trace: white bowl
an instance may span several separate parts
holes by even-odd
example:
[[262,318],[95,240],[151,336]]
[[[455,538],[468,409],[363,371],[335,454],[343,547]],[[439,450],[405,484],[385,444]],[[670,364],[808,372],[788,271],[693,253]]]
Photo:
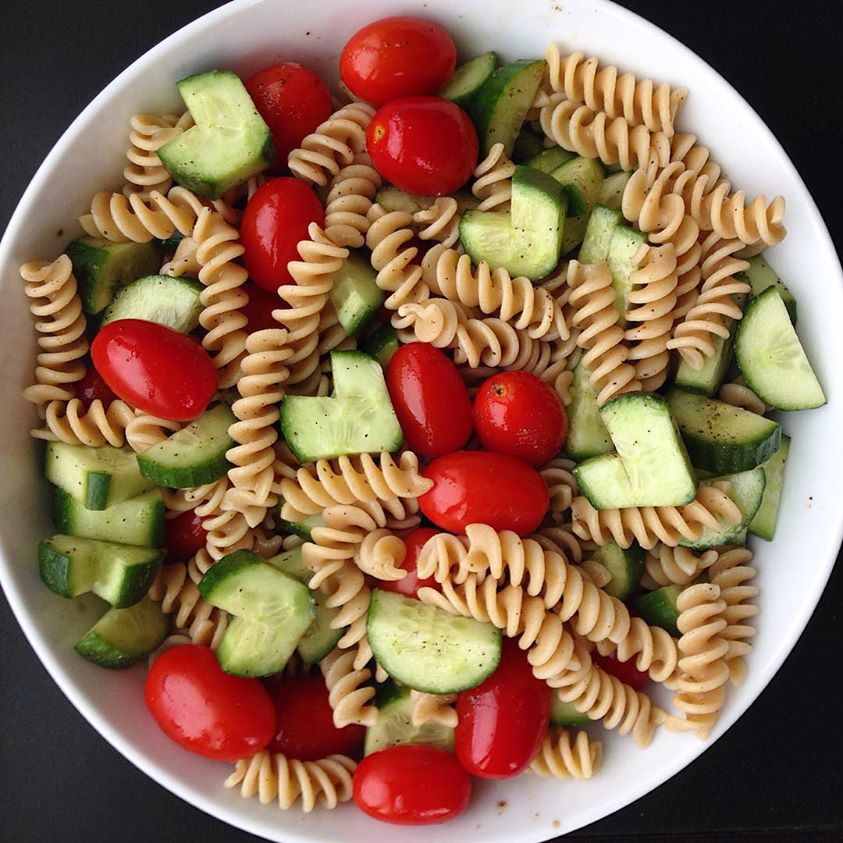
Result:
[[[34,345],[27,304],[15,280],[20,262],[55,257],[93,192],[120,183],[128,118],[137,111],[164,111],[178,106],[173,82],[196,70],[227,66],[245,74],[280,58],[304,61],[334,79],[337,51],[355,29],[374,18],[404,10],[432,17],[449,27],[465,57],[494,48],[506,59],[542,55],[549,38],[653,78],[687,86],[691,93],[678,124],[707,142],[735,184],[754,192],[787,196],[789,237],[775,250],[774,263],[801,302],[822,302],[822,307],[800,306],[799,331],[830,401],[821,410],[787,415],[784,425],[793,440],[778,535],[774,543],[757,542],[761,611],[746,684],[732,692],[712,740],[722,734],[757,697],[790,651],[811,614],[829,575],[843,532],[843,451],[829,448],[843,426],[843,405],[836,400],[843,384],[843,332],[843,279],[828,233],[804,185],[782,149],[750,107],[719,75],[678,42],[634,14],[600,0],[561,4],[524,0],[515,6],[510,0],[371,0],[363,5],[322,0],[288,4],[272,0],[240,0],[209,14],[162,42],[111,83],[70,127],[44,163],[23,198],[0,246],[0,277],[7,290],[0,316],[2,390],[0,474],[17,495],[14,506],[0,507],[0,582],[31,644],[62,690],[97,730],[121,753],[170,791],[224,821],[272,840],[317,841],[340,838],[349,843],[387,843],[396,839],[442,843],[542,841],[603,817],[651,790],[695,759],[707,746],[690,737],[661,733],[645,752],[628,739],[605,733],[606,760],[597,778],[587,783],[560,783],[527,776],[506,783],[478,783],[470,810],[456,821],[434,829],[400,829],[373,822],[351,806],[307,816],[246,800],[222,786],[228,767],[187,754],[163,736],[146,712],[142,695],[143,667],[110,675],[76,657],[71,645],[92,622],[91,608],[52,596],[41,584],[33,560],[36,541],[50,532],[45,484],[38,478],[37,447],[27,434],[34,414],[17,393],[32,377],[32,358],[18,352]],[[508,803],[506,812],[495,808],[500,799]],[[21,519],[20,512],[44,514]]]

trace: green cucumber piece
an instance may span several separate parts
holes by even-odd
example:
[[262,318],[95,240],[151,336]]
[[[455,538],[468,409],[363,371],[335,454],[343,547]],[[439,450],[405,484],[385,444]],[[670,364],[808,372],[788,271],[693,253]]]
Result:
[[598,200],[605,173],[599,162],[581,157],[577,157],[563,164],[550,174],[564,187],[568,198],[568,212],[572,217],[589,212]]
[[645,562],[643,550],[634,542],[628,549],[623,549],[613,542],[597,548],[592,558],[601,563],[611,575],[612,579],[602,589],[607,593],[621,600],[625,600],[638,588],[644,570]]
[[[431,195],[418,195],[408,193],[392,185],[385,185],[376,194],[376,203],[389,213],[398,211],[413,214],[431,207],[437,198]],[[475,210],[480,201],[468,191],[459,191],[452,196],[457,202],[458,211],[461,215],[467,210]]]
[[363,345],[363,351],[376,359],[385,370],[394,353],[398,350],[399,346],[397,335],[391,324],[385,323],[378,328],[372,335],[367,338]]
[[678,637],[679,633],[677,625],[679,615],[676,604],[682,589],[679,585],[670,585],[639,596],[635,602],[635,608],[638,615],[651,625],[660,627]]
[[795,410],[816,408],[825,404],[827,400],[806,355],[792,324],[782,296],[776,287],[772,286],[751,300],[737,329],[734,346],[737,363],[748,386],[769,406],[782,410]]
[[580,246],[584,239],[588,223],[589,213],[585,213],[574,217],[566,218],[563,233],[561,252],[562,255],[567,255]]
[[197,586],[201,595],[208,603],[233,615],[217,650],[217,658],[224,671],[235,675],[249,677],[267,676],[281,671],[315,619],[315,602],[307,586],[285,574],[250,551],[241,550],[228,555],[209,568]]
[[99,666],[111,669],[122,669],[128,667],[152,653],[164,642],[169,630],[170,619],[162,610],[160,603],[146,598],[127,608],[110,608],[77,643],[74,648],[79,655]]
[[558,146],[554,146],[544,150],[525,162],[527,166],[547,173],[551,173],[563,165],[563,164],[576,158],[576,154]]
[[411,743],[431,745],[451,752],[454,747],[454,729],[437,722],[430,722],[418,727],[412,725],[413,704],[409,688],[396,688],[386,701],[378,706],[377,718],[373,726],[367,728],[364,745],[364,755],[369,755],[394,745]]
[[452,615],[439,608],[396,593],[373,589],[367,622],[367,636],[376,660],[394,679],[411,688],[429,693],[446,694],[473,688],[494,672],[500,659],[501,649],[501,632],[492,625],[469,618]]
[[72,445],[61,442],[48,442],[45,453],[45,476],[47,480],[57,486],[82,503],[85,508],[93,510],[103,510],[113,505],[130,499],[153,487],[154,483],[142,476],[135,454],[131,450],[108,447],[91,448],[81,445]]
[[797,322],[797,306],[796,299],[782,280],[766,261],[763,255],[759,254],[748,259],[749,266],[745,272],[736,276],[751,286],[750,297],[756,297],[770,287],[775,287],[780,294],[793,324]]
[[642,232],[636,231],[625,225],[618,225],[613,231],[607,254],[606,262],[612,278],[612,284],[616,294],[615,305],[621,317],[621,325],[625,325],[628,308],[628,296],[633,287],[632,276],[637,268],[633,260],[642,245],[647,242],[647,236]]
[[403,434],[392,406],[386,386],[382,367],[374,358],[360,352],[349,351],[331,352],[331,365],[334,382],[334,394],[330,397],[286,396],[281,405],[280,424],[282,433],[289,447],[298,460],[303,463],[345,455],[399,450],[403,441]]
[[596,399],[597,393],[591,384],[588,371],[580,361],[573,370],[573,380],[570,390],[571,402],[567,409],[569,429],[564,451],[573,459],[579,461],[611,452],[613,447],[609,433],[600,414]]
[[333,284],[330,294],[330,299],[335,309],[339,322],[349,336],[356,337],[366,329],[382,307],[385,297],[375,281],[377,273],[372,267],[369,260],[356,253],[351,252],[339,270],[333,274]]
[[536,132],[529,124],[524,124],[515,142],[511,158],[515,163],[522,164],[534,158],[544,150],[544,136]]
[[495,52],[488,52],[458,66],[454,72],[449,82],[438,96],[452,101],[463,108],[469,108],[477,93],[486,82],[497,67],[498,61]]
[[[311,532],[314,527],[324,526],[324,520],[320,513],[305,517],[302,521],[296,522],[291,522],[281,518],[281,525],[286,531],[299,537],[306,541],[312,541],[312,534]],[[277,507],[277,511],[280,518],[284,504],[284,500],[280,498]]]
[[199,316],[203,307],[199,298],[204,286],[195,279],[162,275],[147,275],[136,279],[119,290],[112,303],[104,312],[100,327],[120,319],[139,319],[158,323],[184,334],[189,334],[199,326]]
[[621,210],[622,199],[626,186],[632,175],[632,172],[620,171],[606,176],[603,181],[597,198],[596,203],[609,209],[619,211]]
[[783,489],[784,476],[790,445],[790,437],[782,435],[781,442],[778,450],[761,467],[765,473],[766,482],[760,506],[747,529],[754,535],[771,542],[775,534]]
[[695,466],[718,474],[752,469],[769,459],[779,446],[781,437],[781,424],[746,410],[697,394],[674,389],[668,395],[670,410],[677,423],[691,459]]
[[576,709],[573,703],[569,702],[564,702],[559,699],[558,694],[555,690],[551,690],[551,700],[552,698],[550,721],[552,725],[561,726],[567,726],[584,725],[592,722],[587,713],[581,712]]
[[110,305],[118,289],[134,279],[156,272],[160,264],[160,254],[156,243],[114,243],[105,239],[90,237],[82,237],[71,242],[66,249],[67,256],[71,259],[84,311],[89,314],[97,314]]
[[609,249],[616,228],[621,225],[623,219],[620,210],[612,210],[597,204],[592,210],[578,258],[581,263],[595,263],[608,261]]
[[143,476],[161,486],[172,488],[189,488],[211,483],[225,475],[230,466],[225,453],[236,444],[227,431],[237,420],[227,404],[218,404],[200,417],[158,444],[138,455],[137,461]]

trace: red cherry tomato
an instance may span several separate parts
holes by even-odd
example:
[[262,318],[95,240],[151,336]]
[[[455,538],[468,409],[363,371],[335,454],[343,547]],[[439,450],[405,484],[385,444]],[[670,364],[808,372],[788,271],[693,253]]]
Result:
[[420,509],[429,520],[447,532],[462,533],[468,524],[486,523],[496,530],[512,530],[521,535],[535,532],[546,514],[549,502],[547,486],[539,473],[529,465],[502,454],[476,451],[460,451],[435,459],[421,473],[434,481],[433,487],[419,498]]
[[231,761],[250,756],[266,748],[276,731],[275,711],[270,696],[259,680],[236,677],[223,672],[212,649],[191,644],[179,646],[167,651],[156,659],[147,676],[145,687],[145,697],[148,708],[164,733],[187,750],[212,759]]
[[285,177],[270,180],[258,189],[246,205],[241,222],[240,238],[245,250],[244,258],[246,266],[253,281],[270,292],[276,292],[280,285],[294,283],[287,268],[289,261],[300,259],[296,244],[308,238],[308,226],[312,221],[324,226],[324,210],[318,197],[311,187],[299,179]]
[[527,768],[538,751],[547,733],[551,708],[551,699],[547,692],[547,684],[534,676],[526,655],[513,639],[504,639],[500,663],[494,673],[476,688],[458,694],[456,706],[459,719],[455,732],[456,754],[463,767],[472,775],[484,778],[507,778],[517,775]]
[[649,674],[645,671],[639,671],[635,664],[635,659],[625,662],[621,662],[614,656],[603,656],[594,651],[592,658],[594,664],[603,670],[636,690],[642,690],[649,682]]
[[424,544],[432,537],[438,534],[436,530],[429,528],[417,528],[404,537],[404,541],[406,548],[406,555],[401,568],[409,572],[402,579],[389,581],[378,581],[378,587],[384,590],[402,594],[406,596],[416,598],[420,587],[430,587],[438,590],[440,586],[433,577],[427,578],[419,578],[417,571],[417,564],[419,555]]
[[186,563],[205,546],[207,533],[202,524],[202,518],[193,511],[186,511],[174,518],[165,520],[164,544],[167,551],[167,561]]
[[349,754],[362,744],[365,734],[365,728],[356,724],[339,729],[334,726],[332,709],[329,703],[328,691],[323,678],[320,674],[280,679],[270,684],[270,693],[274,703],[277,720],[276,733],[269,745],[270,751],[283,753],[287,757],[304,761],[317,760],[332,754]]
[[325,82],[312,70],[294,62],[283,62],[262,69],[246,80],[244,84],[258,111],[270,128],[276,152],[276,166],[284,169],[290,151],[299,146],[303,138],[312,132],[330,116],[332,109],[331,94]]
[[275,290],[271,292],[248,281],[242,288],[249,298],[249,303],[240,310],[247,318],[247,331],[252,332],[269,329],[276,329],[281,327],[272,316],[272,311],[286,306],[284,301],[280,299]]
[[519,371],[501,373],[488,378],[477,392],[474,405],[474,421],[477,432],[485,448],[511,456],[538,467],[557,456],[567,436],[567,418],[564,407],[555,390],[531,373]]
[[185,421],[197,418],[204,411],[217,389],[217,375],[215,366],[208,354],[196,341],[166,326],[144,320],[126,319],[109,323],[97,333],[91,346],[91,357],[101,376],[116,395],[138,409],[164,419]]
[[342,81],[358,97],[376,106],[401,97],[438,93],[450,80],[456,64],[456,48],[452,38],[444,28],[432,22],[411,17],[390,17],[373,22],[356,32],[344,46],[340,60],[340,73]]
[[404,434],[407,445],[418,454],[430,457],[441,456],[465,446],[472,433],[472,414],[471,401],[466,387],[454,363],[440,350],[426,343],[412,343],[400,347],[390,360],[386,373],[386,381],[391,401]]
[[453,193],[464,185],[475,169],[478,153],[478,139],[474,125],[466,113],[453,102],[434,96],[419,96],[391,101],[380,109],[371,120],[367,132],[367,149],[375,167],[383,177],[408,193],[442,195]]
[[353,794],[356,805],[366,814],[381,821],[404,825],[418,825],[444,822],[457,816],[467,807],[471,794],[471,780],[452,753],[432,746],[420,744],[401,744],[366,756],[357,767],[353,782]]
[[95,368],[90,367],[81,381],[76,383],[75,388],[75,394],[88,408],[96,400],[100,400],[105,407],[117,397],[104,381]]

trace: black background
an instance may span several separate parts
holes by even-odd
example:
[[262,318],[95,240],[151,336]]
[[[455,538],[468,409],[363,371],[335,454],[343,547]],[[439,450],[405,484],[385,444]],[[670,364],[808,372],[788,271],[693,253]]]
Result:
[[[625,839],[634,834],[655,838],[732,839],[739,835],[767,839],[843,839],[843,743],[839,609],[843,593],[843,571],[838,567],[814,616],[792,655],[750,711],[692,766],[643,799],[573,836]],[[0,841],[31,843],[50,840],[182,843],[200,839],[208,843],[257,840],[203,814],[174,797],[131,766],[78,715],[45,672],[19,630],[4,599],[0,601]],[[841,97],[840,45],[842,8],[832,0],[803,2],[715,0],[692,3],[625,0],[625,4],[679,38],[720,71],[761,114],[795,162],[825,218],[839,251],[843,238],[840,214]],[[187,22],[221,4],[212,0],[141,0],[135,3],[83,0],[73,3],[5,0],[0,33],[0,231],[39,164],[72,119],[104,85],[136,57]]]

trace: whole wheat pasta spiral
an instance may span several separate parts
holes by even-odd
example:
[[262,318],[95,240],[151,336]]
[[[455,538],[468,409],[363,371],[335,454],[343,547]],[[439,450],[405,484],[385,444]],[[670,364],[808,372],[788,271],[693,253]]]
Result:
[[598,59],[576,51],[562,58],[556,44],[551,42],[546,51],[549,81],[553,91],[563,93],[568,100],[586,105],[595,112],[605,112],[610,118],[623,117],[632,126],[644,124],[651,132],[662,132],[670,138],[674,133],[674,121],[678,110],[687,97],[688,91],[683,86],[672,90],[667,83],[656,84],[650,79],[639,80],[630,72],[620,74],[615,66],[600,67]]
[[127,183],[123,190],[124,196],[136,193],[145,194],[155,190],[165,194],[172,184],[172,178],[157,154],[159,149],[194,124],[189,111],[179,116],[171,114],[159,115],[140,113],[133,115],[130,120],[131,131],[129,137],[131,145],[126,154],[129,163],[122,172]]
[[530,765],[529,771],[546,778],[572,779],[585,780],[592,778],[599,770],[602,760],[602,745],[600,741],[590,740],[585,730],[572,733],[565,729],[553,729],[545,738],[537,754]]
[[121,447],[124,442],[127,426],[134,420],[135,413],[131,407],[119,399],[112,401],[106,408],[98,398],[87,407],[80,399],[74,398],[69,401],[53,400],[46,405],[42,427],[31,431],[32,437],[49,441],[60,441],[68,444],[95,447],[106,445]]
[[539,472],[548,488],[549,498],[549,511],[555,521],[560,521],[570,506],[573,498],[579,494],[576,480],[571,470],[576,464],[572,461],[565,458],[559,457],[546,464]]
[[641,390],[635,367],[627,362],[630,350],[623,344],[624,332],[619,323],[620,315],[616,307],[616,295],[608,268],[604,263],[586,265],[571,260],[568,271],[568,281],[571,288],[570,304],[574,309],[572,324],[580,330],[576,343],[586,352],[582,359],[583,364],[589,372],[590,382],[598,392],[597,401],[600,406],[613,396]]
[[365,537],[354,559],[359,569],[365,574],[382,581],[394,581],[404,578],[408,573],[400,567],[406,556],[406,547],[402,539],[385,529],[377,529]]
[[532,537],[546,549],[561,553],[568,559],[575,563],[581,563],[585,556],[586,551],[596,548],[595,544],[583,540],[575,534],[571,523],[542,527]]
[[434,722],[450,728],[456,728],[458,721],[457,713],[453,706],[456,700],[456,694],[449,694],[443,695],[427,693],[411,690],[410,697],[412,703],[411,720],[413,726],[418,727],[422,726],[429,722]]
[[288,165],[291,173],[301,179],[324,187],[332,176],[336,176],[342,167],[352,164],[356,155],[365,151],[366,130],[375,110],[366,103],[353,102],[340,108],[302,140],[300,147],[291,151],[288,156]]
[[169,436],[182,428],[182,423],[175,421],[159,418],[141,411],[136,411],[131,419],[125,427],[125,440],[135,453],[141,453],[166,440]]
[[573,531],[578,537],[604,545],[612,541],[627,549],[635,540],[645,549],[651,549],[658,541],[675,548],[683,538],[694,542],[699,539],[705,526],[715,531],[722,529],[717,515],[727,524],[734,525],[740,522],[742,516],[740,510],[728,494],[729,484],[721,482],[715,485],[699,486],[695,500],[685,506],[675,507],[636,507],[596,510],[585,497],[576,497],[571,506]]
[[732,382],[725,383],[720,387],[717,397],[720,401],[763,416],[768,409],[765,403],[740,379]]
[[264,750],[248,758],[237,760],[233,773],[224,781],[227,788],[239,787],[243,798],[251,798],[257,795],[262,805],[277,800],[280,808],[285,811],[300,802],[303,813],[310,813],[317,807],[333,809],[340,803],[350,801],[352,794],[352,777],[357,765],[355,761],[343,755],[331,755],[316,761],[303,761],[288,758],[282,754]]
[[342,167],[332,180],[325,204],[325,235],[331,242],[340,247],[357,248],[363,246],[370,224],[368,213],[372,206],[376,194],[382,183],[381,177],[373,167],[367,154],[361,153],[356,155],[352,163]]
[[654,589],[671,585],[687,585],[697,578],[719,558],[716,550],[708,550],[697,553],[686,547],[672,547],[659,543],[647,552],[645,566],[646,572],[641,581],[645,588]]
[[459,239],[459,230],[460,214],[458,201],[450,196],[438,196],[429,207],[420,209],[412,215],[413,224],[417,227],[418,238],[425,241],[432,241],[447,248],[455,244]]
[[338,728],[353,724],[373,726],[377,719],[377,708],[369,703],[375,695],[375,689],[366,683],[371,680],[371,671],[364,667],[359,669],[355,667],[355,651],[336,649],[319,662],[329,693],[329,700],[333,713],[334,724]]
[[472,186],[472,193],[480,202],[476,210],[485,211],[507,211],[511,200],[512,188],[511,180],[516,167],[506,154],[502,143],[496,143],[491,148],[488,154],[477,166],[474,172],[475,181]]
[[181,238],[172,256],[161,266],[160,274],[176,277],[186,276],[197,277],[201,267],[197,255],[198,246],[195,240],[190,236]]

